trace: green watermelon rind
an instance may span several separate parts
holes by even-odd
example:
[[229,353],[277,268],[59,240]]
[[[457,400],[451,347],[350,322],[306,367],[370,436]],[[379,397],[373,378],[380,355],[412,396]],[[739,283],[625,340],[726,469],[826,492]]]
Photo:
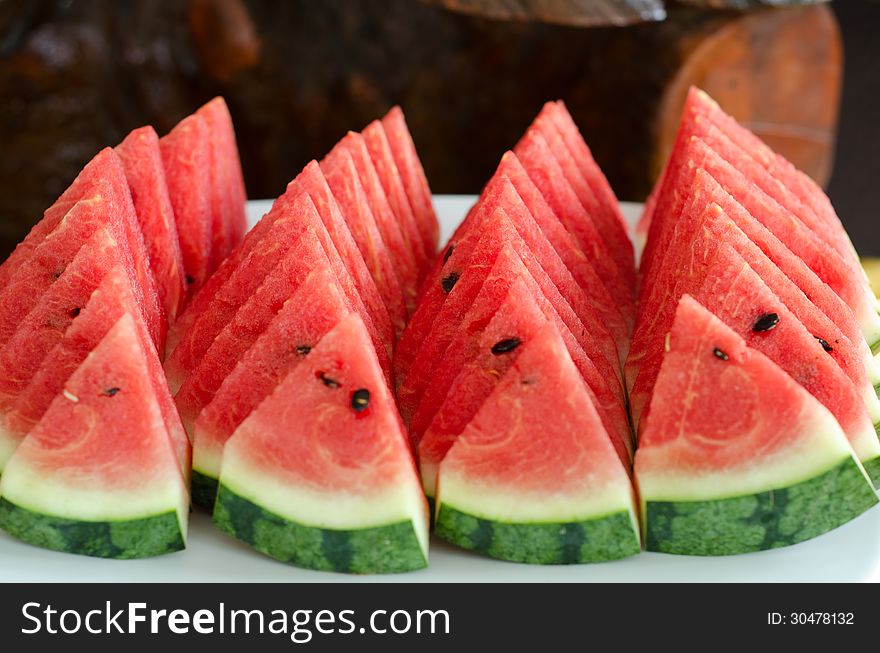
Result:
[[870,460],[862,461],[863,466],[875,489],[880,489],[880,457],[877,457]]
[[218,488],[218,481],[216,477],[209,476],[193,467],[191,479],[191,497],[193,505],[209,509],[213,508],[217,494]]
[[513,562],[548,565],[594,563],[616,560],[636,555],[641,551],[640,539],[634,527],[632,514],[625,510],[580,521],[564,522],[533,522],[517,523],[491,520],[464,512],[442,502],[435,520],[435,535],[454,545],[499,559]]
[[185,540],[181,531],[179,518],[175,510],[139,518],[108,521],[87,521],[64,518],[32,511],[22,507],[4,498],[0,498],[0,526],[11,535],[25,542],[47,549],[95,557],[121,559],[132,559],[153,557],[185,549]]
[[855,460],[849,458],[812,478],[789,486],[748,495],[701,501],[647,501],[644,510],[646,529],[646,547],[648,551],[685,555],[708,556],[732,555],[788,546],[816,537],[848,522],[876,504],[878,499]]
[[310,526],[294,522],[271,512],[234,492],[221,482],[218,489],[213,516],[215,525],[221,530],[247,543],[260,552],[282,562],[314,570],[361,574],[401,573],[426,568],[427,561],[412,523],[405,521],[353,530],[331,529]]

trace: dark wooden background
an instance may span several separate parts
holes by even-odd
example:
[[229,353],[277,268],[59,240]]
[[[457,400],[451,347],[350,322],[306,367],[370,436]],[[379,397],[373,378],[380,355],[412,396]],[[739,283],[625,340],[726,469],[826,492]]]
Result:
[[[227,97],[239,132],[246,180],[251,197],[274,197],[309,159],[322,156],[347,129],[358,129],[397,102],[404,106],[434,192],[478,192],[505,149],[510,148],[546,99],[565,98],[621,199],[641,200],[650,188],[656,157],[658,103],[692,41],[735,17],[671,5],[667,23],[592,29],[490,21],[457,14],[413,0],[90,0],[0,0],[0,257],[7,252],[99,147],[119,142],[130,129],[149,122],[161,133],[216,93]],[[875,174],[880,166],[880,38],[880,3],[876,0],[836,0],[832,5],[840,20],[846,54],[837,157],[829,192],[861,252],[880,255]],[[809,41],[811,56],[821,56],[822,48]]]

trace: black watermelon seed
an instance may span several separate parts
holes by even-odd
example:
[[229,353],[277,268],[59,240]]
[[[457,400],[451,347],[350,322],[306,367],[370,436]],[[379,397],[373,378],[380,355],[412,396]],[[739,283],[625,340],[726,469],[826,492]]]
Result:
[[451,292],[451,291],[459,279],[460,278],[460,274],[456,272],[453,272],[443,278],[441,283],[443,290],[447,293]]
[[450,244],[447,248],[445,254],[444,252],[443,263],[445,264],[453,253],[455,246],[454,244]]
[[779,317],[777,313],[765,313],[756,320],[752,328],[753,332],[765,332],[774,328],[779,322]]
[[76,318],[80,313],[82,308],[76,307],[68,311],[68,315],[72,318]]
[[196,282],[194,277],[190,275],[186,275],[185,277],[185,281],[188,286],[192,285]]
[[304,356],[310,353],[311,349],[311,346],[305,345],[300,345],[296,347],[296,351],[298,355]]
[[106,389],[103,394],[106,396],[111,397],[115,396],[119,391],[120,393],[121,388],[117,387],[113,387]]
[[817,336],[814,336],[818,341],[824,350],[824,351],[829,353],[833,351],[833,347],[825,340]]
[[317,377],[323,382],[325,386],[335,389],[335,388],[339,388],[341,384],[336,380],[329,377],[323,372],[318,372]]
[[491,348],[491,352],[495,355],[498,355],[511,352],[517,348],[521,343],[521,339],[514,337],[500,340]]
[[368,389],[361,388],[352,393],[351,403],[352,409],[356,412],[362,412],[368,408],[370,399],[370,393]]
[[716,357],[723,361],[725,361],[729,360],[729,356],[722,350],[718,347],[714,348],[713,353]]

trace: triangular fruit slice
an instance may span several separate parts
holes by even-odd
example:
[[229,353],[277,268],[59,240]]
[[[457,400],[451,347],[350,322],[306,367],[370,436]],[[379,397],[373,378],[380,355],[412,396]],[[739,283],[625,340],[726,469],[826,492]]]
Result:
[[[117,321],[127,314],[137,315],[135,302],[127,275],[120,267],[109,267],[100,284],[64,333],[62,338],[45,357],[38,371],[21,391],[6,417],[5,441],[15,447],[45,414],[54,399],[63,389],[66,382]],[[150,354],[146,359],[150,374],[148,378],[152,385],[166,429],[170,435],[183,477],[189,482],[191,463],[191,448],[157,357]],[[140,318],[134,322],[143,348],[150,347],[149,336]],[[0,466],[7,460],[0,452]]]
[[534,183],[538,187],[548,203],[589,259],[608,290],[619,306],[624,316],[630,319],[634,311],[635,281],[634,272],[617,264],[598,231],[593,219],[580,203],[544,136],[535,127],[531,127],[516,145],[514,151]]
[[223,98],[216,97],[197,110],[196,114],[205,120],[211,151],[210,181],[211,185],[212,239],[211,247],[212,270],[216,268],[242,238],[247,226],[246,213],[246,193],[231,115]]
[[185,303],[186,295],[185,275],[177,228],[167,186],[157,134],[152,127],[147,126],[132,131],[115,149],[123,164],[146,248],[158,295],[168,321],[173,322]]
[[357,573],[403,572],[427,565],[428,515],[410,452],[394,402],[361,319],[352,314],[330,331],[242,424],[225,446],[213,519],[220,528],[276,559],[308,568]]
[[373,341],[384,369],[390,370],[390,362],[386,347],[386,340],[377,332],[355,284],[334,245],[309,194],[303,193],[293,200],[279,198],[272,210],[260,223],[270,220],[268,230],[263,229],[259,241],[247,247],[248,253],[228,274],[221,272],[226,281],[215,289],[214,282],[225,266],[214,275],[204,290],[189,305],[173,331],[182,323],[187,325],[187,329],[179,334],[177,345],[166,360],[165,369],[172,390],[176,392],[195,368],[222,329],[232,320],[236,312],[253,294],[266,276],[285,256],[291,247],[307,229],[313,230],[330,262],[331,267],[346,295],[372,329]]
[[450,542],[497,558],[521,562],[547,564],[598,562],[635,555],[641,550],[634,492],[628,476],[556,330],[550,325],[530,341],[454,444],[440,466],[437,493],[436,535]]
[[315,269],[284,305],[265,330],[241,358],[223,381],[210,403],[201,411],[195,421],[193,440],[193,503],[207,507],[213,507],[224,444],[244,420],[309,353],[323,336],[351,311],[335,279],[326,269]]
[[[540,324],[549,321],[558,329],[577,370],[585,381],[588,394],[595,405],[623,460],[629,460],[631,443],[629,424],[623,404],[607,383],[607,376],[603,376],[582,349],[543,294],[517,254],[510,245],[504,245],[483,283],[480,293],[463,319],[458,339],[472,338],[478,355],[462,365],[444,395],[440,384],[449,380],[449,373],[457,371],[446,369],[445,362],[457,362],[458,352],[451,353],[435,365],[436,385],[432,382],[419,407],[419,429],[412,429],[411,436],[418,448],[420,469],[424,488],[429,497],[434,495],[437,466],[499,379],[510,359],[508,350],[520,336],[509,330],[519,330],[526,334],[534,332]],[[454,340],[450,347],[463,348],[463,344]],[[492,356],[493,351],[500,351],[502,355]],[[426,429],[420,427],[430,420]]]
[[170,200],[174,212],[183,262],[188,296],[195,294],[208,278],[213,270],[212,250],[212,233],[211,174],[212,154],[207,123],[200,115],[190,115],[179,122],[170,133],[160,138],[160,146]]
[[391,318],[395,333],[395,338],[399,337],[406,323],[408,316],[402,288],[390,255],[382,237],[351,156],[345,148],[337,146],[322,161],[321,168],[354,240],[373,279]]
[[390,205],[363,136],[359,133],[349,132],[340,142],[337,147],[343,147],[351,156],[382,238],[391,256],[402,287],[409,312],[413,311],[418,290],[420,277],[419,263],[414,251],[407,246],[401,227]]
[[[512,248],[518,254],[543,296],[549,301],[560,322],[600,372],[606,383],[620,398],[621,406],[624,402],[621,373],[617,353],[610,336],[594,315],[584,311],[582,318],[577,315],[559,290],[566,287],[573,292],[578,290],[570,275],[557,286],[536,258],[513,224],[506,209],[499,207],[484,219],[478,230],[479,240],[471,252],[465,254],[461,249],[461,258],[457,258],[454,250],[451,259],[452,271],[442,280],[439,288],[429,290],[439,300],[437,308],[429,312],[428,307],[435,305],[424,298],[409,328],[415,332],[418,318],[430,318],[430,312],[434,313],[430,330],[422,342],[414,361],[397,394],[403,416],[407,423],[425,388],[432,376],[432,370],[442,356],[458,329],[462,318],[479,290],[486,275],[498,255],[502,243]],[[554,274],[558,280],[567,271],[556,256],[557,269]],[[530,218],[525,210],[523,217]]]
[[66,383],[63,390],[11,458],[0,478],[0,525],[12,535],[38,546],[79,554],[115,558],[141,558],[181,550],[185,544],[190,499],[159,406],[147,358],[156,356],[155,351],[142,347],[134,317],[123,316]]
[[422,238],[418,224],[408,197],[389,142],[381,122],[375,119],[363,130],[362,134],[391,208],[400,226],[406,247],[414,254],[420,274],[424,274],[433,261],[434,252],[428,248]]
[[263,332],[281,308],[307,279],[312,270],[329,270],[329,262],[317,238],[311,229],[306,229],[284,257],[264,278],[262,282],[239,308],[234,315],[211,340],[211,344],[174,397],[186,430],[192,435],[194,421],[204,406],[210,403],[216,391],[241,357]]
[[740,337],[689,296],[682,296],[636,457],[635,468],[648,550],[691,555],[726,555],[779,547],[812,538],[845,523],[877,503],[877,498],[833,415],[767,357],[748,347]]
[[400,107],[396,105],[382,118],[381,122],[410,202],[427,257],[433,257],[438,248],[439,227],[433,206],[431,192],[411,135]]

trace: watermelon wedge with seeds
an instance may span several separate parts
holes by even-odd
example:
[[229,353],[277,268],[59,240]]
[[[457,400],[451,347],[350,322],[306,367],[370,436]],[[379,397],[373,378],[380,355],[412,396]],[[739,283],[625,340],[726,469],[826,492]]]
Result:
[[195,294],[207,280],[213,270],[212,238],[213,234],[211,170],[213,159],[208,125],[200,115],[190,115],[179,122],[170,133],[160,138],[160,147],[170,200],[175,217],[184,267],[186,288],[188,296]]
[[19,539],[46,548],[92,556],[115,558],[142,558],[184,549],[190,500],[161,412],[147,359],[156,355],[152,348],[144,348],[131,315],[121,317],[66,383],[38,424],[30,432],[5,467],[0,483],[0,526]]
[[354,573],[385,573],[409,571],[427,566],[428,512],[392,395],[386,383],[362,321],[352,314],[330,331],[241,425],[225,445],[213,520],[218,527],[277,560],[313,569]]
[[304,282],[284,304],[276,316],[250,348],[242,356],[217,390],[213,398],[198,415],[195,421],[193,439],[193,500],[197,505],[213,507],[222,458],[223,446],[242,422],[311,351],[322,337],[352,311],[335,278],[325,269],[319,268],[312,271]]
[[555,328],[548,326],[528,344],[453,445],[440,465],[437,492],[436,535],[457,545],[501,559],[527,563],[564,564],[615,560],[640,553],[640,540],[634,492],[628,476]]
[[159,299],[169,322],[173,322],[186,301],[186,289],[184,269],[177,228],[167,186],[157,134],[152,127],[147,126],[132,131],[115,149],[123,163],[134,206],[142,232]]
[[635,475],[641,499],[647,550],[690,555],[726,555],[779,547],[812,538],[851,520],[878,502],[874,491],[834,417],[825,407],[765,356],[749,347],[740,337],[687,294],[680,300],[665,356],[635,460]]

